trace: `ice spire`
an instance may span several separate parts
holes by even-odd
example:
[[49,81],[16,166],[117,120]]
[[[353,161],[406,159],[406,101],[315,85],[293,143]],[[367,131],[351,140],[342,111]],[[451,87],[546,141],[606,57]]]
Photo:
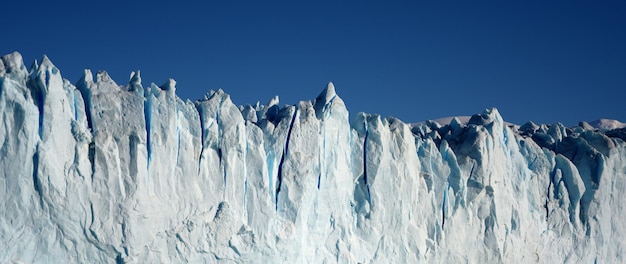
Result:
[[176,82],[174,79],[170,78],[169,78],[167,82],[160,86],[160,88],[173,94],[175,93],[176,87]]
[[323,112],[328,104],[332,102],[335,98],[337,95],[334,86],[332,82],[329,82],[326,87],[315,100],[314,108],[316,112],[317,117],[320,118],[323,116]]
[[137,70],[137,72],[131,72],[130,77],[128,88],[129,91],[136,91],[143,92],[143,88],[141,83],[142,81],[140,73],[140,70]]

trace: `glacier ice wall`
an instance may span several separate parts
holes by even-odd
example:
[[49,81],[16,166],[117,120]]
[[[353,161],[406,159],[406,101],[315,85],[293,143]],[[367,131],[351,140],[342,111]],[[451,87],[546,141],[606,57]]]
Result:
[[511,126],[505,123],[495,108],[473,116],[466,125],[455,119],[442,126],[433,121],[409,126],[399,120],[361,113],[350,120],[344,103],[330,83],[315,100],[281,107],[275,97],[269,104],[237,107],[223,91],[215,91],[195,103],[177,98],[173,79],[163,85],[143,87],[139,72],[133,73],[127,86],[119,86],[104,72],[93,74],[87,70],[75,85],[62,78],[59,70],[45,57],[27,70],[18,52],[3,56],[0,65],[0,204],[0,262],[80,262],[153,263],[157,262],[360,263],[470,262],[474,263],[515,262],[624,262],[626,163],[626,129],[598,131],[584,123],[569,129],[560,124]]

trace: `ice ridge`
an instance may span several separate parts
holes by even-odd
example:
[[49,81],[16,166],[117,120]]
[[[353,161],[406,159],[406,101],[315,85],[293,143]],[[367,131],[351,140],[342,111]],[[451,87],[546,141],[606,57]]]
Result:
[[574,127],[529,123],[518,127],[505,122],[495,107],[471,117],[466,124],[453,117],[447,125],[434,122],[407,124],[397,119],[358,112],[353,119],[331,82],[314,100],[281,107],[277,96],[267,104],[236,106],[223,90],[213,91],[200,101],[182,101],[176,94],[176,82],[170,79],[163,85],[143,86],[139,71],[131,73],[128,85],[119,86],[104,71],[94,75],[87,69],[75,85],[62,78],[61,73],[46,56],[27,70],[18,52],[0,58],[0,209],[0,263],[98,262],[135,263],[139,262],[278,263],[383,263],[457,262],[487,263],[538,262],[624,262],[625,208],[623,194],[626,188],[626,129],[617,122],[602,121],[596,128],[584,122]]

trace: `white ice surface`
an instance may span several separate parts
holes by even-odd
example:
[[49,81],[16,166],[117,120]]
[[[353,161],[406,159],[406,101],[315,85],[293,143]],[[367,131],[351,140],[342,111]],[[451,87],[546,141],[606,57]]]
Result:
[[544,263],[625,263],[626,214],[623,195],[626,188],[626,133],[622,130],[601,131],[583,125],[569,129],[559,124],[509,126],[494,108],[475,116],[409,125],[397,120],[359,112],[351,118],[343,101],[330,83],[316,99],[280,108],[276,97],[267,105],[237,107],[223,90],[211,92],[203,101],[189,102],[176,97],[176,82],[144,86],[139,72],[132,73],[128,84],[120,87],[104,71],[94,74],[87,70],[75,86],[62,78],[59,70],[46,57],[27,71],[18,52],[1,57],[0,70],[0,243],[0,263],[216,263]]
[[617,129],[626,128],[626,123],[623,123],[617,120],[611,119],[599,119],[590,123],[590,125],[596,128],[603,130],[610,130]]

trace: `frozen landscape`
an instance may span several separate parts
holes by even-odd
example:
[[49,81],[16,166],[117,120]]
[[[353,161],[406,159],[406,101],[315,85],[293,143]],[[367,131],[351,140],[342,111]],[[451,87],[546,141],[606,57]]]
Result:
[[617,120],[601,120],[572,127],[529,123],[517,125],[506,123],[495,108],[472,116],[408,124],[397,119],[362,113],[351,115],[331,83],[313,100],[285,106],[275,97],[268,104],[237,106],[223,90],[213,91],[197,102],[185,101],[176,96],[176,84],[172,79],[161,86],[143,84],[139,72],[132,73],[128,84],[118,85],[104,72],[86,72],[75,85],[61,77],[61,72],[46,57],[26,68],[19,53],[4,55],[0,62],[0,230],[0,263],[467,263],[626,263],[626,198],[626,127]]

